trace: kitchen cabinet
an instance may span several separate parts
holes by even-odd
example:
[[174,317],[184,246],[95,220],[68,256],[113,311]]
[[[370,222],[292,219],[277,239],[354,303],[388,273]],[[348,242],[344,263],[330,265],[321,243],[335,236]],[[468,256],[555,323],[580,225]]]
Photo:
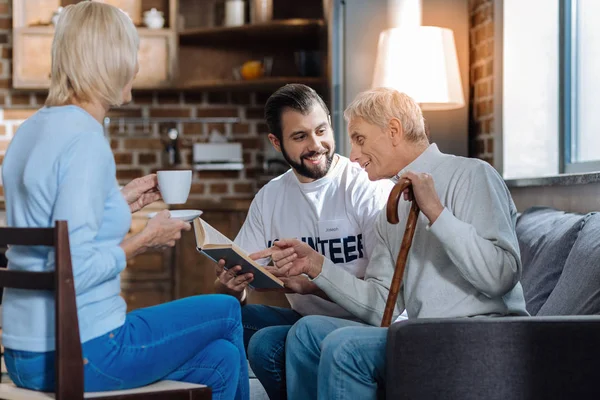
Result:
[[177,54],[176,37],[175,33],[167,31],[166,32],[147,29],[139,29],[140,41],[138,56],[139,64],[139,71],[133,85],[134,88],[143,89],[149,89],[165,87],[170,87],[175,77],[176,60]]
[[[14,88],[33,89],[48,88],[50,83],[51,63],[51,49],[54,32],[52,28],[47,27],[15,28],[13,70],[13,84]],[[132,87],[139,89],[152,89],[170,86],[174,77],[176,54],[176,38],[174,33],[144,29],[139,29],[140,43],[138,57],[140,69]]]
[[47,88],[50,82],[51,62],[51,51],[53,36],[53,29],[46,27],[33,27],[29,28],[15,28],[14,32],[13,61],[13,86],[16,88],[25,88],[29,89],[38,88]]
[[[77,2],[73,0],[21,0],[14,2],[13,13],[14,52],[13,59],[13,87],[19,89],[47,89],[50,83],[51,65],[51,49],[54,32],[54,28],[51,22],[52,15],[58,7]],[[152,89],[169,88],[175,83],[177,67],[178,41],[174,23],[177,10],[177,0],[137,0],[138,6],[131,8],[135,1],[127,0],[107,0],[106,2],[116,5],[123,1],[122,6],[129,10],[145,11],[151,7],[156,7],[165,14],[165,27],[161,29],[150,29],[139,25],[138,30],[140,41],[138,57],[140,66],[140,70],[133,85],[134,89]],[[142,15],[136,15],[133,20],[140,23]]]
[[127,310],[128,312],[136,309],[148,307],[165,303],[169,301],[173,300],[172,290],[169,282],[155,281],[157,280],[151,281],[123,280],[121,286],[121,295],[125,300],[127,304]]

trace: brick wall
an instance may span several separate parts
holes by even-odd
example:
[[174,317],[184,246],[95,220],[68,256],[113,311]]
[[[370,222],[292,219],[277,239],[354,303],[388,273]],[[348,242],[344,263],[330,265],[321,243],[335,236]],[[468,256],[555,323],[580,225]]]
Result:
[[493,69],[494,34],[493,0],[469,0],[470,22],[470,98],[471,108],[469,114],[469,126],[470,156],[480,158],[492,164],[496,133],[493,130],[493,86],[494,82]]
[[245,169],[241,171],[203,171],[195,173],[191,195],[191,199],[214,199],[252,197],[257,189],[257,183],[262,173],[263,155],[263,140],[267,130],[266,126],[263,122],[263,106],[266,96],[260,93],[175,93],[155,92],[153,93],[134,93],[133,102],[126,106],[109,112],[109,116],[186,118],[193,117],[227,118],[232,117],[240,119],[238,123],[192,123],[188,122],[168,123],[153,123],[148,126],[139,125],[121,126],[113,124],[110,129],[111,144],[117,165],[117,176],[121,183],[165,167],[167,158],[164,148],[163,140],[168,127],[175,126],[180,133],[181,168],[191,168],[192,148],[193,143],[207,141],[209,134],[215,129],[221,133],[230,135],[231,140],[242,144]]
[[[181,134],[182,168],[191,167],[191,149],[194,142],[206,141],[209,133],[214,129],[230,134],[233,140],[242,143],[245,169],[241,171],[209,171],[195,173],[190,199],[204,199],[247,198],[253,196],[259,184],[263,160],[263,138],[267,128],[263,121],[263,106],[268,94],[240,92],[231,93],[169,92],[134,92],[132,104],[110,111],[109,116],[140,117],[239,117],[239,123],[214,124],[198,123],[178,123],[176,126]],[[12,17],[11,0],[0,0],[0,163],[9,143],[20,123],[44,104],[46,92],[21,91],[12,89],[11,74],[12,64]],[[138,125],[125,127],[113,125],[110,130],[111,145],[117,166],[117,178],[122,183],[165,167],[166,154],[161,139],[168,125],[153,123],[147,126]]]

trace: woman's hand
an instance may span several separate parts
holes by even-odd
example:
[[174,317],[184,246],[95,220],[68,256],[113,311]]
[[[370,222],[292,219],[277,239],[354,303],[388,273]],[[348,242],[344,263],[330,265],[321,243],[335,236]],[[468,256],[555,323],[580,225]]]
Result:
[[191,229],[190,223],[175,219],[170,219],[170,212],[167,210],[163,210],[150,220],[144,229],[140,234],[144,235],[147,241],[147,248],[155,248],[174,247],[177,240],[181,239],[181,230],[188,231]]
[[156,174],[151,174],[143,177],[132,180],[132,181],[120,190],[128,204],[132,213],[138,211],[147,205],[152,203],[161,199],[162,197],[158,188],[158,182]]
[[273,269],[274,275],[281,277],[290,277],[305,274],[312,278],[318,276],[321,272],[324,259],[324,256],[312,249],[308,244],[296,239],[284,240],[275,241],[271,247],[262,251],[251,254],[250,257],[256,259],[271,257],[271,258],[276,269]]
[[176,219],[171,219],[169,210],[163,210],[151,219],[146,226],[140,233],[125,240],[120,244],[125,252],[127,259],[131,258],[150,249],[158,249],[175,246],[176,241],[181,238],[181,231],[188,231],[192,228],[189,223]]

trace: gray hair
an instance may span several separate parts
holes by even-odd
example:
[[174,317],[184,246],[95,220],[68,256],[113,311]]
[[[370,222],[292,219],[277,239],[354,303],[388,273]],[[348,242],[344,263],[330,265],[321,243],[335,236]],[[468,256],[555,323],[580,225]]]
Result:
[[390,120],[395,118],[399,120],[403,128],[404,136],[408,141],[415,142],[427,139],[424,120],[421,109],[417,103],[409,96],[394,89],[381,87],[360,93],[346,109],[344,115],[347,122],[356,118],[360,118],[369,123],[378,126],[383,129],[387,128]]

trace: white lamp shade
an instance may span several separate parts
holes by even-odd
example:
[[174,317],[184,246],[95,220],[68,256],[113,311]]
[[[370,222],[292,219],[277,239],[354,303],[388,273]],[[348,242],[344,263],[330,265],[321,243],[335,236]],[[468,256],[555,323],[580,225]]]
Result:
[[453,33],[450,29],[426,26],[411,28],[396,28],[383,31],[380,35],[373,82],[373,87],[390,87],[407,94],[420,104],[423,110],[446,110],[464,107],[464,98]]

